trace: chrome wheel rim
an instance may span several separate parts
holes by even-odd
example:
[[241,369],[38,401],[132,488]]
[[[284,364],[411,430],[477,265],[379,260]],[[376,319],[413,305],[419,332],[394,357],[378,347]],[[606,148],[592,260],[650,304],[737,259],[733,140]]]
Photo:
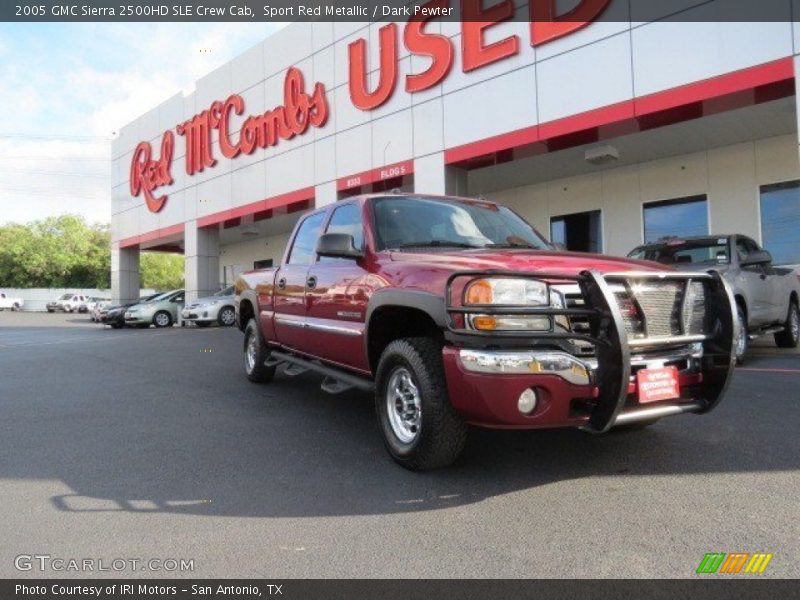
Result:
[[245,364],[247,372],[251,373],[255,367],[256,361],[257,348],[255,336],[251,334],[248,340],[245,353]]
[[232,325],[235,319],[235,315],[233,311],[229,309],[225,309],[221,314],[221,319],[224,325]]
[[745,320],[740,311],[737,315],[739,324],[736,342],[736,356],[740,357],[744,355],[746,349],[747,333],[747,328]]
[[800,335],[800,311],[797,306],[793,306],[790,318],[790,328],[792,339],[797,340]]
[[168,325],[169,323],[169,316],[163,313],[159,313],[161,314],[156,315],[156,322],[158,326],[164,327]]
[[385,397],[386,401],[386,406],[389,422],[393,432],[400,442],[407,444],[413,442],[419,435],[421,424],[421,396],[418,388],[409,370],[404,367],[399,367],[392,372],[387,385]]

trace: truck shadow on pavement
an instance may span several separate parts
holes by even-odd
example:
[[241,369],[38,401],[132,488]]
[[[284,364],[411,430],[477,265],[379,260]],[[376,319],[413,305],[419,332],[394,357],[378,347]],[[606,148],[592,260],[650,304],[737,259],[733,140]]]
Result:
[[[395,465],[384,451],[375,421],[371,397],[360,392],[329,396],[319,391],[319,378],[310,374],[290,379],[280,375],[269,385],[253,385],[244,379],[240,367],[241,335],[233,330],[176,330],[165,333],[118,336],[110,331],[92,333],[97,343],[82,341],[77,348],[26,346],[22,352],[0,354],[0,408],[5,415],[0,445],[0,479],[60,479],[72,492],[41,499],[59,510],[80,513],[121,511],[190,514],[202,516],[295,517],[386,514],[431,510],[475,503],[496,496],[586,477],[624,485],[625,478],[662,475],[784,471],[800,468],[800,444],[794,427],[800,420],[800,406],[795,397],[800,374],[738,373],[728,397],[717,411],[704,417],[690,415],[666,420],[645,431],[595,436],[572,430],[528,432],[471,431],[465,457],[451,468],[417,475]],[[748,366],[769,365],[770,358],[757,358]]]

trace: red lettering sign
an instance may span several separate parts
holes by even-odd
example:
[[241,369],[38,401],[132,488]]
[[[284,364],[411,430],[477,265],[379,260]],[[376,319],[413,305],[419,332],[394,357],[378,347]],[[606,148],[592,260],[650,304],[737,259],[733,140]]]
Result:
[[174,135],[170,130],[163,134],[160,157],[156,160],[152,156],[152,145],[148,142],[141,142],[135,149],[131,163],[129,182],[131,196],[136,197],[143,193],[146,205],[151,212],[159,212],[163,207],[167,199],[166,194],[156,198],[152,193],[159,187],[172,184],[171,167],[174,144]]
[[231,95],[226,101],[216,101],[207,109],[177,127],[177,133],[186,138],[186,153],[185,166],[187,174],[192,175],[216,164],[216,159],[213,154],[213,131],[218,131],[219,147],[223,156],[231,160],[241,154],[250,155],[257,149],[276,145],[281,139],[289,140],[306,132],[309,127],[322,127],[327,122],[329,111],[324,84],[317,83],[311,95],[306,94],[303,73],[295,68],[289,68],[284,81],[284,104],[259,115],[246,117],[236,140],[232,139],[231,118],[244,114],[245,104],[240,95]]
[[[295,68],[289,68],[284,79],[284,104],[262,114],[245,118],[236,140],[231,130],[231,121],[234,115],[239,116],[244,113],[245,105],[243,98],[238,95],[231,95],[226,101],[214,101],[210,107],[176,127],[176,132],[186,139],[185,168],[187,175],[193,175],[217,164],[213,149],[213,132],[217,130],[220,153],[225,157],[231,159],[241,154],[250,155],[257,149],[276,145],[281,139],[289,140],[306,132],[309,127],[322,127],[327,122],[329,111],[324,84],[317,83],[310,95],[306,93],[303,73]],[[172,184],[171,168],[174,145],[174,133],[168,130],[163,136],[160,158],[152,158],[152,149],[149,142],[143,142],[138,145],[131,160],[130,189],[132,196],[136,197],[143,192],[147,208],[153,212],[160,212],[167,200],[166,194],[156,198],[153,193],[159,187]]]
[[349,61],[349,88],[351,100],[355,106],[363,110],[371,110],[385,103],[395,90],[397,79],[398,48],[397,43],[397,26],[394,22],[381,27],[379,32],[380,72],[378,84],[375,90],[370,92],[368,88],[367,49],[367,42],[363,39],[356,40],[348,46]]
[[539,46],[570,34],[586,26],[599,17],[610,4],[610,0],[582,0],[573,9],[562,15],[557,15],[556,0],[530,0],[531,34],[531,46]]
[[462,13],[465,20],[462,24],[462,35],[463,71],[468,72],[517,54],[519,50],[519,40],[517,36],[513,35],[488,45],[484,44],[484,31],[498,23],[512,18],[514,13],[514,5],[512,0],[505,0],[486,9],[483,8],[483,0],[462,0]]
[[407,75],[405,88],[407,92],[413,93],[425,90],[434,86],[444,79],[452,67],[454,55],[452,43],[447,36],[439,34],[431,34],[424,31],[425,26],[435,13],[434,9],[443,9],[447,7],[449,0],[434,0],[425,5],[422,9],[432,9],[426,17],[424,12],[419,16],[412,17],[404,31],[404,43],[408,50],[413,54],[430,57],[431,61],[429,68],[422,73]]

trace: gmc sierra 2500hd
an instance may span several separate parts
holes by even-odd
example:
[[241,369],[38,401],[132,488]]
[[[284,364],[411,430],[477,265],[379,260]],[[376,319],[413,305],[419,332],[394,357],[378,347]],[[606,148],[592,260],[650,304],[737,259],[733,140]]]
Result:
[[485,200],[388,193],[350,198],[309,213],[297,223],[280,267],[242,273],[236,284],[236,319],[244,335],[244,366],[247,377],[253,382],[269,382],[281,364],[288,376],[310,370],[323,374],[322,390],[333,393],[355,388],[374,392],[378,422],[389,454],[405,468],[420,470],[450,465],[463,451],[468,425],[514,429],[574,427],[601,434],[615,427],[640,428],[672,414],[709,412],[721,401],[734,368],[735,306],[730,289],[718,273],[680,272],[656,263],[558,251],[512,210]]

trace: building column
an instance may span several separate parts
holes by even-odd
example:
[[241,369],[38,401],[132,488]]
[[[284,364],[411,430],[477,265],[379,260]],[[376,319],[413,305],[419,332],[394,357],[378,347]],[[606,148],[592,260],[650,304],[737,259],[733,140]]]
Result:
[[140,294],[140,252],[138,246],[124,248],[120,248],[119,243],[115,241],[112,245],[111,260],[111,275],[112,299],[115,304],[124,304],[138,301]]
[[467,173],[462,169],[445,165],[444,153],[440,152],[415,159],[414,164],[414,192],[421,194],[448,195],[467,195]]
[[219,227],[198,228],[196,220],[186,222],[184,235],[185,245],[185,298],[187,302],[193,300],[213,294],[220,289],[219,242]]

